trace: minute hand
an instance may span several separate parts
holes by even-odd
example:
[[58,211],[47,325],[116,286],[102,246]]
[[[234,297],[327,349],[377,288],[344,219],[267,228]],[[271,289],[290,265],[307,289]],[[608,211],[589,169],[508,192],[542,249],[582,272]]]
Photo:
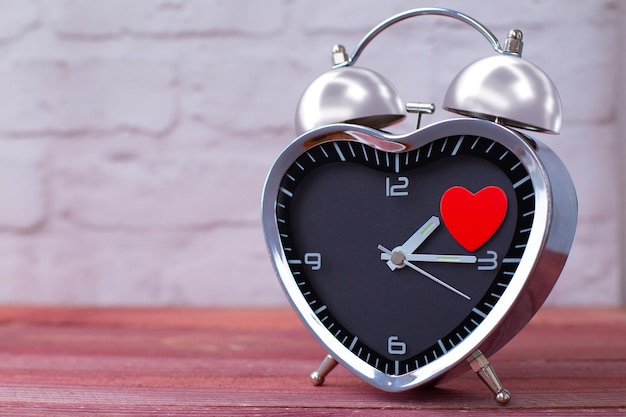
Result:
[[[450,263],[476,263],[478,260],[476,256],[466,255],[451,255],[429,254],[406,254],[404,259],[410,262],[427,262]],[[381,260],[387,260],[392,259],[390,255],[386,253],[381,253]]]
[[[432,216],[429,220],[414,233],[405,243],[398,247],[393,249],[402,251],[405,256],[414,252],[434,231],[440,224],[440,219],[436,216]],[[397,265],[395,265],[390,259],[387,262],[388,267],[392,270],[397,269]]]

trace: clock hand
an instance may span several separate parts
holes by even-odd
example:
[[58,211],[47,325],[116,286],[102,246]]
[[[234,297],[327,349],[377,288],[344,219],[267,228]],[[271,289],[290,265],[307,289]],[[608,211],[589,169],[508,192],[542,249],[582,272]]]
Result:
[[[407,254],[403,256],[406,261],[423,262],[433,262],[456,263],[476,263],[478,260],[476,256],[464,255],[452,255],[430,254]],[[392,255],[383,252],[380,256],[381,260],[388,261],[391,259]]]
[[439,284],[460,296],[470,301],[470,297],[446,283],[442,281],[425,271],[411,263],[405,260],[403,264],[420,273],[435,282]]
[[[404,258],[403,263],[404,265],[416,271],[440,285],[444,287],[458,295],[470,301],[470,297],[462,292],[453,287],[437,278],[431,274],[420,268],[411,263]],[[378,249],[382,251],[391,257],[392,255],[393,252],[381,245],[378,245]]]
[[[440,220],[437,216],[433,216],[422,226],[404,243],[398,247],[394,248],[393,252],[401,253],[405,256],[408,254],[413,253],[434,231],[440,224]],[[386,262],[388,266],[392,271],[404,265],[395,263],[391,259]]]

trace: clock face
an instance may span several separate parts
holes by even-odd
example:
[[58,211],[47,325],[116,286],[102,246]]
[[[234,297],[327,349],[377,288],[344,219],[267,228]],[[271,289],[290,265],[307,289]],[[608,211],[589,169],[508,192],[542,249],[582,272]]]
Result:
[[425,382],[465,358],[495,327],[523,288],[529,266],[538,255],[536,238],[546,213],[544,190],[528,145],[517,134],[500,127],[482,129],[490,122],[459,120],[442,123],[426,134],[416,133],[393,142],[383,140],[373,131],[353,127],[354,131],[323,134],[292,144],[275,165],[267,182],[264,199],[272,199],[272,225],[265,224],[268,241],[281,282],[297,311],[319,340],[345,365],[378,387],[395,391],[393,379],[403,386]]

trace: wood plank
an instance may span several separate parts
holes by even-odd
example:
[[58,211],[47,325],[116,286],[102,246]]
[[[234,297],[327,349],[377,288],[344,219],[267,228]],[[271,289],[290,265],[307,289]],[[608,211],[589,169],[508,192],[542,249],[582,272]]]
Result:
[[182,415],[405,415],[409,410],[425,415],[455,415],[459,411],[469,414],[484,415],[507,413],[523,416],[543,412],[566,416],[587,414],[610,415],[626,411],[626,310],[573,310],[543,309],[523,332],[491,359],[505,385],[513,394],[513,399],[507,407],[497,406],[486,389],[471,372],[436,388],[398,393],[386,393],[371,387],[340,367],[331,373],[323,387],[310,386],[307,377],[325,354],[289,309],[132,309],[0,307],[0,415]]

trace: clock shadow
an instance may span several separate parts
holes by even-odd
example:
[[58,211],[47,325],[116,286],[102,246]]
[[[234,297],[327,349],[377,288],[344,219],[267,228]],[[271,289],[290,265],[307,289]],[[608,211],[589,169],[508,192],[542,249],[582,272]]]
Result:
[[502,409],[499,405],[494,402],[493,395],[473,373],[469,372],[467,374],[455,380],[441,384],[432,384],[401,392],[385,392],[372,387],[367,390],[368,398],[383,407],[388,408],[397,408],[408,411],[454,409]]

